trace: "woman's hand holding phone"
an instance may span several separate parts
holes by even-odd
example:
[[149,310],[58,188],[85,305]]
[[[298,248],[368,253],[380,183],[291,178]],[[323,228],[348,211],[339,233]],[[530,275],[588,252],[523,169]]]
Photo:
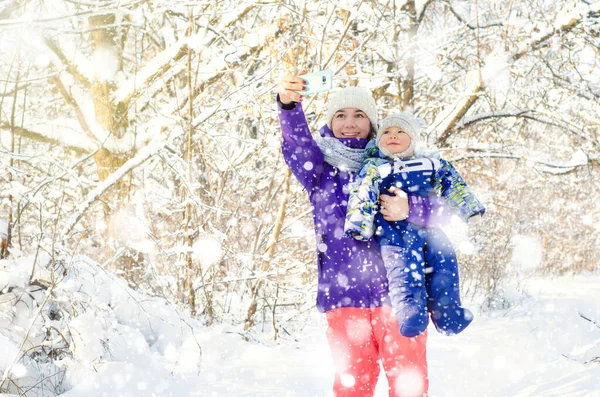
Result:
[[301,102],[305,96],[313,95],[314,94],[331,90],[332,86],[333,72],[330,70],[323,70],[299,76],[285,76],[281,81],[279,85],[278,92],[282,103],[287,104],[293,102]]
[[300,92],[304,91],[306,87],[306,83],[302,78],[298,76],[286,75],[282,79],[278,85],[278,92],[280,100],[283,104],[289,104],[293,102],[302,102],[303,98]]
[[299,76],[299,77],[303,79],[305,83],[305,89],[300,93],[304,96],[314,95],[314,94],[331,90],[333,86],[332,82],[333,76],[332,70],[327,69]]

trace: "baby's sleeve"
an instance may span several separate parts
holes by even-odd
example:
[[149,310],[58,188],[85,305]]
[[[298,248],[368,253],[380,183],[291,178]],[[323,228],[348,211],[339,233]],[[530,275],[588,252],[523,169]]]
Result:
[[347,235],[358,240],[368,240],[373,236],[374,230],[374,221],[375,215],[378,209],[381,178],[376,162],[372,161],[367,161],[362,167],[358,173],[357,178],[351,188],[347,209],[345,224],[345,231]]
[[485,208],[482,202],[476,196],[470,187],[466,183],[458,172],[451,163],[443,159],[439,159],[439,165],[436,170],[433,181],[433,187],[436,193],[446,201],[449,205],[465,222],[470,218],[476,215],[483,215],[485,212]]

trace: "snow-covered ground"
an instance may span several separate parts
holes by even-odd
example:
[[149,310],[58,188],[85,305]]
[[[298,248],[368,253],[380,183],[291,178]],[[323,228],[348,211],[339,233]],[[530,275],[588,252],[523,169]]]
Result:
[[[430,375],[430,396],[435,397],[483,397],[600,396],[600,275],[587,275],[549,279],[533,279],[522,285],[528,296],[516,295],[512,307],[507,310],[477,314],[476,320],[464,333],[453,337],[441,336],[433,328],[429,329],[428,355]],[[332,366],[325,337],[325,324],[321,321],[306,328],[301,335],[296,335],[298,342],[286,342],[274,347],[242,343],[235,334],[203,333],[204,360],[208,364],[200,375],[199,390],[204,396],[330,396]],[[387,383],[384,376],[380,376],[376,397],[387,396]],[[598,322],[594,324],[581,317],[579,313]]]
[[[11,392],[17,395],[15,384],[28,396],[100,397],[189,396],[277,396],[298,397],[331,396],[332,366],[325,335],[324,317],[316,312],[291,336],[284,334],[276,343],[266,334],[248,342],[242,339],[239,328],[221,326],[205,328],[170,304],[132,291],[121,281],[85,257],[59,263],[58,270],[66,268],[69,272],[52,293],[61,298],[44,302],[47,291],[27,287],[33,261],[30,257],[0,262],[0,372],[8,368],[12,383],[3,377],[4,388],[13,383]],[[472,396],[600,396],[600,273],[549,279],[532,278],[520,285],[520,292],[511,294],[509,309],[476,314],[476,320],[462,335],[443,337],[430,327],[428,350],[430,369],[430,393],[431,397]],[[57,356],[54,361],[44,360],[29,351],[29,358],[20,361],[19,349],[26,335],[29,339],[22,347],[47,352],[54,348]],[[48,257],[41,256],[35,270],[39,280],[49,280]],[[376,393],[377,397],[387,396],[385,378],[382,374]],[[66,351],[63,337],[70,341],[70,349]]]

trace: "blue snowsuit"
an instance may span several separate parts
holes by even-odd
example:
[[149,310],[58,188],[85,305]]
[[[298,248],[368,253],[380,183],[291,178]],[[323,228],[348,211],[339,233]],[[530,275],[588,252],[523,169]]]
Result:
[[381,153],[372,140],[365,150],[365,159],[349,198],[345,228],[347,234],[359,240],[367,239],[374,235],[379,245],[387,272],[391,300],[399,321],[401,334],[410,337],[423,333],[427,326],[429,317],[426,308],[431,314],[432,320],[439,332],[450,335],[461,332],[472,320],[471,312],[461,307],[459,288],[458,265],[455,251],[445,234],[438,228],[425,228],[403,221],[386,221],[378,210],[380,192],[387,193],[390,187],[395,186],[407,193],[417,194],[425,197],[440,196],[465,221],[475,215],[483,215],[485,208],[472,192],[452,165],[447,160],[425,157],[414,157],[403,159],[388,158]]

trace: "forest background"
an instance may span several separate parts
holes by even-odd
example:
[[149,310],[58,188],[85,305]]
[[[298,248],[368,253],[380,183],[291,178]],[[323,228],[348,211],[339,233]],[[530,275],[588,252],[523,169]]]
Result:
[[[599,189],[600,135],[600,3],[588,1],[380,1],[287,1],[5,0],[0,2],[0,225],[3,258],[48,254],[52,265],[64,270],[74,255],[86,255],[127,280],[131,288],[175,302],[206,325],[242,323],[246,332],[271,332],[274,338],[290,324],[304,319],[313,308],[316,289],[315,243],[310,207],[304,191],[290,175],[280,152],[280,132],[275,100],[276,84],[283,75],[332,68],[336,86],[358,85],[372,89],[382,116],[398,110],[412,111],[425,121],[427,142],[455,165],[488,207],[484,222],[468,230],[457,222],[449,230],[459,249],[464,295],[479,297],[483,307],[502,307],[505,282],[533,275],[599,271],[600,212]],[[308,99],[304,105],[313,132],[322,126],[327,93]],[[47,290],[60,280],[53,272],[49,280],[30,279],[31,286]]]

